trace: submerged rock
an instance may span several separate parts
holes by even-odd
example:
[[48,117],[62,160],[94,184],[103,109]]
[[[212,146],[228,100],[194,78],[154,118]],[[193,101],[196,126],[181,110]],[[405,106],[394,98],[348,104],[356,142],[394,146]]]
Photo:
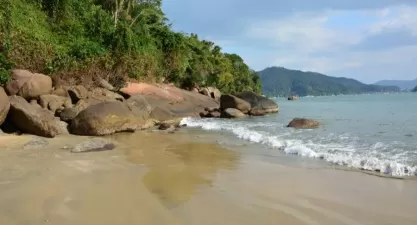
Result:
[[49,143],[47,139],[43,137],[33,136],[32,139],[23,145],[23,149],[40,149],[45,147],[50,144]]
[[93,138],[88,140],[87,140],[80,143],[75,146],[71,151],[71,152],[76,153],[86,152],[101,151],[112,150],[116,147],[114,143],[111,142],[111,141],[104,138]]
[[321,125],[320,124],[318,121],[310,120],[312,119],[299,118],[295,118],[286,126],[289,127],[290,127],[302,129],[312,129],[317,128]]

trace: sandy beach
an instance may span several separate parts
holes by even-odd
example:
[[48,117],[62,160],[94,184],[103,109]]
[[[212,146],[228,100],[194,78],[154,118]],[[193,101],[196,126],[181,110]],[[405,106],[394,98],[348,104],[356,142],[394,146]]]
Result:
[[21,225],[55,224],[59,225],[74,224],[84,225],[191,224],[205,225],[220,224],[286,224],[290,225],[343,224],[350,225],[367,224],[417,224],[417,180],[404,180],[383,178],[362,173],[338,170],[298,168],[265,161],[258,157],[236,149],[232,150],[215,144],[210,137],[198,136],[186,130],[172,134],[157,132],[139,132],[131,134],[120,134],[109,137],[117,145],[116,150],[75,154],[68,151],[65,146],[72,146],[91,137],[63,136],[48,140],[49,144],[42,149],[22,149],[23,144],[30,140],[33,136],[0,136],[0,224]]

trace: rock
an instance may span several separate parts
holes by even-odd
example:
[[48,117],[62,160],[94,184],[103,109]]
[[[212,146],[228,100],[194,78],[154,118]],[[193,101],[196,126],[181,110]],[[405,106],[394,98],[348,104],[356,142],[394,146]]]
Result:
[[66,108],[60,112],[59,116],[62,121],[69,122],[75,118],[80,112],[88,107],[88,106],[100,103],[99,101],[90,99],[81,99],[83,100],[79,100],[75,106],[70,108]]
[[221,92],[216,88],[212,87],[205,87],[207,88],[202,88],[200,91],[200,93],[209,97],[216,100],[217,101],[219,101],[221,96]]
[[131,97],[125,101],[126,104],[132,112],[135,117],[140,120],[144,121],[148,120],[150,113],[151,115],[152,108],[151,106],[146,99],[146,98],[140,95],[131,96]]
[[214,112],[210,112],[208,116],[209,117],[216,118],[220,118],[221,117],[221,113],[218,111],[212,111]]
[[101,151],[112,150],[116,147],[114,143],[113,143],[109,140],[102,138],[93,138],[88,140],[87,140],[80,143],[75,146],[71,151],[71,152],[76,153],[86,152]]
[[84,99],[88,97],[88,91],[85,87],[81,85],[77,85],[77,86],[70,87],[68,90],[68,95],[70,96],[72,103],[72,104],[76,104],[79,100]]
[[174,130],[175,128],[172,124],[166,123],[161,123],[158,128],[160,130]]
[[246,115],[239,110],[234,108],[228,108],[224,110],[223,110],[221,114],[221,117],[224,118],[244,118],[245,116]]
[[53,90],[52,90],[51,94],[54,95],[60,96],[63,97],[69,97],[68,91],[70,87],[66,86],[61,86],[57,87]]
[[181,91],[175,87],[174,87],[167,85],[163,85],[160,87],[145,83],[130,83],[128,82],[126,86],[120,89],[120,92],[128,96],[139,95],[144,95],[153,96],[157,98],[175,101],[182,101],[184,100],[184,96],[183,96]]
[[41,95],[39,98],[39,102],[41,107],[45,109],[48,109],[55,114],[56,111],[61,108],[71,108],[72,106],[71,99],[67,97],[65,97],[54,95],[49,94],[47,95]]
[[23,149],[38,149],[45,148],[49,143],[47,139],[43,137],[33,136],[32,139],[23,145]]
[[58,135],[67,135],[69,134],[68,125],[66,122],[62,121],[58,121],[58,126],[59,130],[58,131]]
[[243,113],[248,113],[251,109],[251,105],[247,102],[244,100],[232,95],[222,95],[220,99],[220,107],[222,111],[223,111],[228,108],[232,108],[237,109]]
[[0,126],[5,121],[10,108],[10,104],[9,99],[6,93],[3,88],[4,87],[0,87]]
[[235,94],[235,96],[244,100],[249,103],[250,103],[252,109],[255,110],[262,111],[265,113],[276,113],[280,110],[276,102],[270,99],[263,96],[258,95],[255,93],[251,91],[244,91],[246,92],[241,92],[237,94]]
[[32,73],[27,70],[16,69],[12,71],[11,81],[6,85],[6,89],[9,95],[18,95],[28,100],[37,98],[41,95],[51,93],[52,89],[52,80],[49,76],[37,73]]
[[292,96],[288,97],[288,100],[293,101],[291,100],[296,100],[299,98],[296,96]]
[[289,127],[290,127],[302,129],[311,129],[318,128],[320,124],[319,122],[313,120],[302,118],[295,118],[286,126]]
[[117,101],[112,102],[104,102],[100,103],[90,106],[79,113],[72,121],[70,127],[71,134],[82,135],[98,136],[111,134],[119,132],[131,132],[141,127],[138,121],[128,107],[124,103]]
[[251,109],[248,114],[252,116],[262,116],[266,115],[266,112],[264,110],[260,110],[255,108],[256,109]]
[[207,112],[220,112],[219,108],[215,107],[211,107],[209,108],[208,108],[203,109]]
[[119,94],[116,93],[103,88],[95,88],[90,91],[88,98],[93,99],[94,99],[101,102],[112,101],[124,101],[124,97]]
[[193,88],[192,87],[191,92],[199,93],[199,90],[197,88]]
[[102,78],[98,78],[97,81],[99,86],[110,91],[112,91],[116,89],[106,80]]
[[55,137],[59,132],[59,127],[58,120],[54,117],[53,113],[47,110],[40,108],[34,106],[30,104],[23,98],[19,96],[13,95],[15,96],[9,96],[9,100],[11,105],[10,110],[9,116],[12,123],[19,129],[24,132],[40,136],[47,137]]

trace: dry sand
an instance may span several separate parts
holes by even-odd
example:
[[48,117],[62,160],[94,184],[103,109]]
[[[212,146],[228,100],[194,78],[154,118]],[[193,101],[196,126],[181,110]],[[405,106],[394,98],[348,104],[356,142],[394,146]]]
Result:
[[174,134],[143,132],[132,134],[121,134],[109,137],[116,142],[117,148],[111,151],[73,154],[62,147],[71,146],[89,138],[71,136],[49,139],[49,145],[41,149],[22,149],[23,144],[32,139],[30,136],[0,136],[0,225],[36,225],[40,224],[75,225],[159,225],[172,224],[211,225],[217,224],[232,225],[258,224],[319,225],[397,224],[406,225],[417,224],[417,182],[413,180],[400,180],[383,178],[360,173],[334,170],[297,168],[266,162],[242,152],[229,150],[214,144],[203,142],[193,134],[183,132]]

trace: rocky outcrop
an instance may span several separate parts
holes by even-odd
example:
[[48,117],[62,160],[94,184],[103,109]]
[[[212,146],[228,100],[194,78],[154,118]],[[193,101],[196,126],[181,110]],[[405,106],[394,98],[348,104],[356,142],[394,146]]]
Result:
[[161,87],[145,83],[132,83],[128,82],[126,86],[120,89],[120,92],[127,96],[140,95],[152,96],[156,98],[169,100],[176,101],[183,101],[184,99],[180,90],[177,90],[177,88],[168,86],[169,85],[164,85]]
[[85,87],[81,85],[77,85],[77,86],[70,87],[67,92],[71,99],[73,104],[76,104],[78,101],[82,99],[86,99],[88,96],[88,91]]
[[139,120],[140,121],[144,121],[148,120],[149,116],[150,115],[152,111],[152,107],[148,102],[144,96],[139,95],[135,95],[126,100],[126,104],[133,114],[135,118]]
[[10,108],[9,117],[11,121],[16,127],[22,131],[30,134],[34,134],[39,136],[50,137],[54,137],[59,134],[61,130],[58,119],[54,117],[53,113],[47,110],[34,106],[30,104],[23,98],[19,96],[13,95],[15,96],[9,96]]
[[66,108],[59,112],[59,116],[62,121],[69,122],[73,120],[81,111],[85,109],[89,106],[100,103],[101,102],[93,99],[81,99],[83,100],[79,100],[74,106],[70,108]]
[[74,134],[80,135],[99,136],[111,134],[119,132],[131,132],[136,130],[140,128],[140,124],[131,111],[127,105],[121,102],[117,101],[111,102],[104,102],[100,103],[90,106],[79,113],[72,121],[70,127],[70,132]]
[[237,109],[243,113],[248,113],[251,109],[251,104],[246,101],[233,95],[222,95],[220,99],[220,109],[223,110],[227,109],[228,108],[232,108]]
[[287,100],[292,101],[296,100],[299,98],[296,96],[291,96],[287,98],[289,99]]
[[52,89],[52,79],[48,76],[42,74],[36,73],[32,73],[27,70],[16,69],[12,71],[11,81],[6,85],[6,90],[9,95],[17,95],[22,97],[28,100],[35,99],[42,95],[51,93]]
[[0,87],[0,126],[4,122],[6,118],[10,108],[10,104],[9,99],[4,90],[3,87]]
[[318,128],[320,125],[321,124],[317,121],[312,120],[310,119],[300,118],[296,118],[294,119],[286,126],[289,127],[301,129],[311,129]]
[[237,109],[233,108],[228,108],[224,110],[221,113],[221,117],[224,118],[244,118],[246,115],[244,113]]
[[257,112],[252,114],[259,114],[260,112],[267,113],[275,113],[279,111],[279,108],[276,102],[271,99],[268,98],[257,94],[251,91],[246,91],[235,94],[235,96],[251,104],[251,110],[252,110]]

